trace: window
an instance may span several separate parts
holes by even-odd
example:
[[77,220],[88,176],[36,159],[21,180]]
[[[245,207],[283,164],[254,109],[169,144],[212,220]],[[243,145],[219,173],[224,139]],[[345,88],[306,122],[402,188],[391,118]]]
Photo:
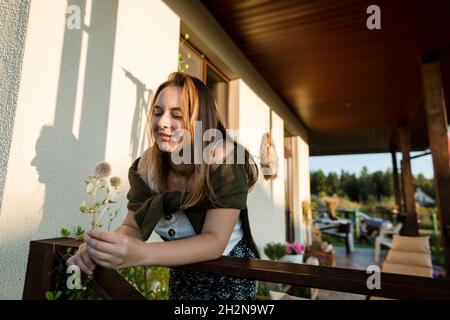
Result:
[[227,127],[228,117],[227,113],[228,109],[228,94],[229,88],[228,81],[211,65],[207,62],[206,69],[206,84],[212,93],[216,102],[217,107],[220,115],[225,127]]
[[216,67],[188,42],[182,40],[179,48],[181,55],[181,65],[182,71],[203,81],[210,90],[215,100],[220,115],[225,127],[228,127],[229,92],[229,79]]
[[181,63],[184,72],[190,75],[198,78],[203,80],[204,58],[194,49],[186,42],[182,42],[179,49],[180,50],[182,62]]

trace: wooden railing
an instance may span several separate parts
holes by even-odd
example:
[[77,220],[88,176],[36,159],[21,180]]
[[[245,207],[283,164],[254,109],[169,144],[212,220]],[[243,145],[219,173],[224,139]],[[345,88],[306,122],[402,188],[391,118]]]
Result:
[[[420,277],[386,273],[381,273],[381,289],[368,290],[367,280],[370,275],[364,271],[347,269],[296,264],[263,260],[223,256],[217,260],[176,267],[180,269],[212,273],[270,282],[287,284],[305,287],[324,289],[365,295],[399,299],[450,299],[450,281]],[[45,292],[55,290],[55,268],[69,248],[76,248],[83,242],[66,238],[58,238],[35,241],[31,241],[24,290],[23,299],[45,299]],[[144,299],[144,297],[116,271],[103,268],[96,268],[93,279],[87,283],[102,299]]]

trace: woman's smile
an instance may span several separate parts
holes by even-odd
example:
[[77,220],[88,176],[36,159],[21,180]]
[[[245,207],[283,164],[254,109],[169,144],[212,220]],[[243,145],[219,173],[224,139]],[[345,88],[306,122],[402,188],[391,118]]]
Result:
[[162,141],[168,142],[170,141],[172,136],[170,135],[172,134],[168,134],[160,132],[159,135]]

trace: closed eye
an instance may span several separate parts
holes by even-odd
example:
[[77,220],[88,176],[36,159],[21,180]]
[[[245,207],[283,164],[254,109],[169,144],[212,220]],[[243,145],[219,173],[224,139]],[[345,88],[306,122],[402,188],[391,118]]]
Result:
[[163,114],[163,110],[159,107],[157,105],[154,109],[153,114],[156,115],[161,115]]
[[174,119],[182,119],[182,114],[180,113],[173,113],[171,114]]

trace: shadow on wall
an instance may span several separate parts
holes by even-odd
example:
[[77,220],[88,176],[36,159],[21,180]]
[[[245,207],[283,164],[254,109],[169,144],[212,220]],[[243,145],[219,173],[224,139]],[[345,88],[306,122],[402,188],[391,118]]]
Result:
[[[39,181],[45,184],[46,189],[41,223],[33,238],[41,238],[52,236],[66,223],[69,215],[76,214],[81,217],[78,210],[79,206],[84,195],[84,179],[91,173],[97,162],[104,159],[106,144],[111,88],[114,47],[118,1],[93,1],[91,11],[90,26],[83,25],[81,30],[71,29],[65,29],[54,123],[54,126],[43,126],[36,147],[36,155],[31,164],[36,167],[39,175]],[[74,121],[78,79],[79,75],[82,40],[82,32],[87,32],[89,36],[87,47],[85,77],[82,82],[83,86],[82,106],[78,140],[71,131]],[[71,0],[66,4],[79,6],[81,10],[81,21],[85,21],[86,2]]]
[[135,159],[139,157],[144,151],[145,146],[146,138],[143,134],[145,128],[142,128],[142,124],[146,122],[148,114],[150,110],[150,105],[153,98],[153,91],[149,88],[147,88],[146,84],[141,81],[137,78],[129,71],[122,67],[126,77],[130,79],[132,83],[136,86],[136,100],[130,136],[130,153],[131,159]]
[[[83,224],[83,217],[77,212],[84,192],[83,180],[91,171],[96,162],[104,158],[105,150],[114,45],[118,0],[109,2],[93,1],[91,13],[90,26],[71,30],[65,28],[62,49],[54,120],[51,126],[46,125],[42,127],[35,148],[36,154],[30,164],[36,167],[40,182],[45,184],[45,194],[42,208],[33,208],[41,214],[39,226],[30,226],[35,231],[31,234],[17,232],[8,243],[2,243],[2,261],[6,262],[4,271],[0,275],[5,292],[0,293],[0,297],[16,299],[20,297],[24,279],[30,238],[34,239],[58,236],[60,228],[67,225],[68,221]],[[76,99],[80,73],[82,38],[83,32],[87,32],[89,36],[86,64],[85,78],[79,83],[83,83],[82,109],[78,139],[72,132],[75,115]],[[68,0],[67,6],[74,5],[80,7],[80,20],[85,22],[86,6],[85,0]],[[40,57],[35,57],[37,62]]]
[[[53,125],[43,125],[34,149],[36,153],[30,164],[37,169],[39,182],[45,184],[45,194],[42,208],[34,208],[42,213],[39,226],[32,226],[34,230],[33,234],[16,234],[12,241],[2,244],[2,260],[8,261],[6,272],[0,276],[8,292],[4,292],[6,296],[0,295],[5,298],[19,298],[25,274],[29,240],[59,236],[60,227],[72,227],[78,224],[85,227],[89,226],[89,218],[80,214],[79,206],[86,194],[84,181],[87,176],[91,174],[97,162],[105,159],[114,57],[118,4],[118,0],[100,1],[92,1],[90,19],[86,19],[86,0],[67,0],[67,7],[75,5],[80,8],[81,22],[90,21],[90,26],[82,25],[81,30],[65,28],[63,42],[54,120]],[[130,155],[134,160],[143,152],[145,140],[142,136],[145,120],[153,93],[147,86],[129,71],[122,68],[126,77],[136,86],[136,98],[130,142]],[[74,128],[77,94],[78,90],[82,90],[79,128]],[[82,67],[82,51],[83,31],[88,34],[87,47],[84,72],[79,72]],[[78,138],[71,130],[78,130]],[[80,75],[84,75],[84,79],[79,79]],[[79,88],[79,82],[83,87]]]

